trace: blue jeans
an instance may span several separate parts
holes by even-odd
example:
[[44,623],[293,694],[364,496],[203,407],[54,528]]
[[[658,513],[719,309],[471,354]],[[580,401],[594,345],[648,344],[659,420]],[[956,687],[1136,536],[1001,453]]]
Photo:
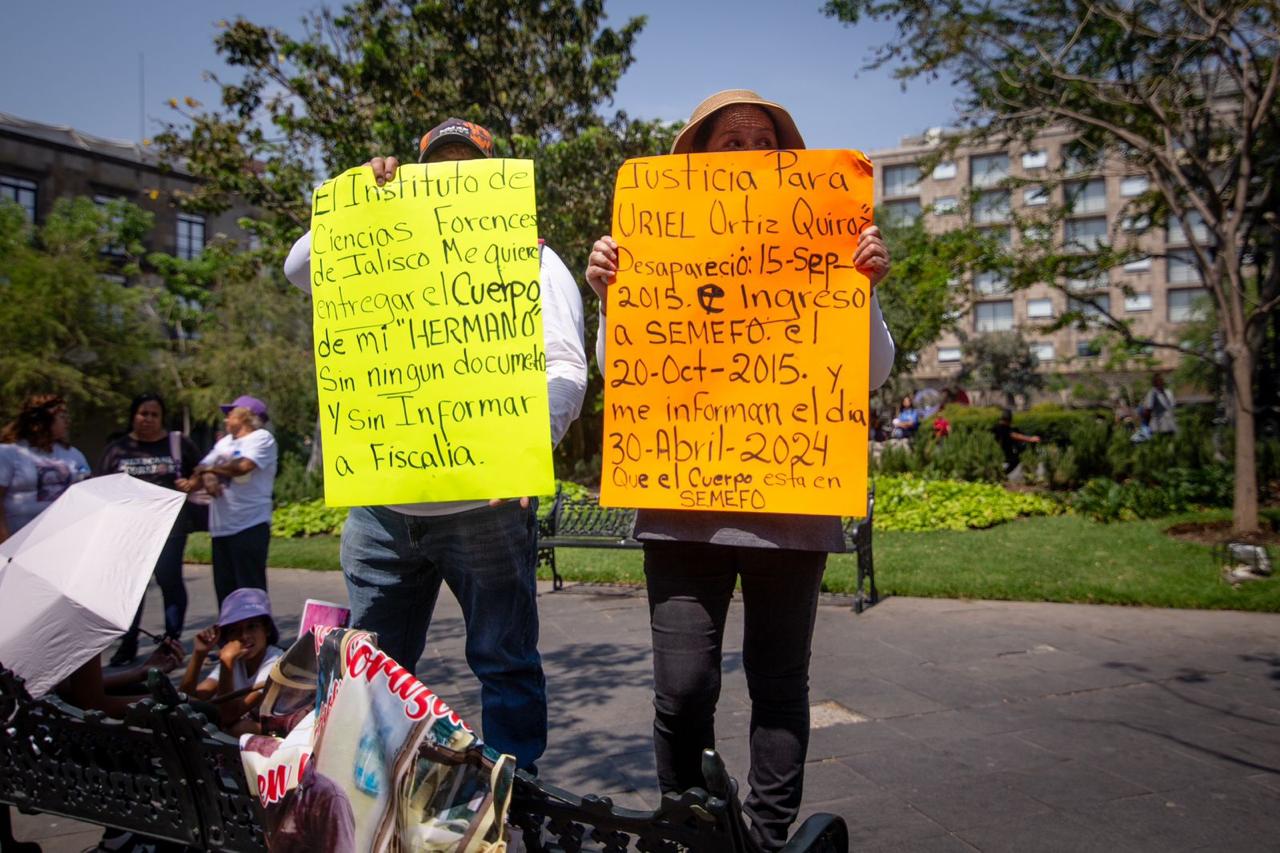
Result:
[[377,633],[379,647],[412,672],[425,647],[427,633],[442,581],[447,584],[461,605],[467,632],[465,651],[468,663],[481,684],[482,726],[485,743],[515,757],[519,767],[530,768],[546,748],[547,710],[545,683],[538,647],[535,571],[537,534],[535,510],[510,502],[443,516],[411,516],[383,507],[359,507],[351,509],[342,534],[341,558],[352,612],[352,626]]

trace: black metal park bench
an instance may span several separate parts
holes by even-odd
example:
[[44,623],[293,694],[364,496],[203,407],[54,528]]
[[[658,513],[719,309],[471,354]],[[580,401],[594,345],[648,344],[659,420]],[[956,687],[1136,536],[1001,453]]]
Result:
[[[635,509],[603,507],[595,500],[568,499],[558,490],[550,510],[539,519],[538,564],[551,570],[554,591],[562,589],[565,583],[556,563],[556,549],[563,548],[640,549],[643,544],[633,537]],[[866,514],[863,518],[844,520],[845,552],[856,554],[857,575],[853,609],[859,613],[879,600],[875,585],[872,543],[874,507],[874,488],[868,490]]]
[[[0,801],[27,813],[44,812],[98,825],[118,828],[199,851],[265,853],[262,809],[243,772],[236,739],[221,733],[171,689],[135,703],[121,722],[95,712],[82,712],[55,699],[33,700],[26,691],[22,679],[0,666]],[[578,851],[670,853],[759,853],[746,832],[735,783],[714,751],[703,754],[707,787],[664,798],[656,810],[630,810],[617,807],[606,797],[579,797],[518,772],[508,820],[522,831],[524,844],[531,853],[574,853]],[[806,820],[784,848],[785,853],[848,853],[847,826],[839,816],[820,814]]]

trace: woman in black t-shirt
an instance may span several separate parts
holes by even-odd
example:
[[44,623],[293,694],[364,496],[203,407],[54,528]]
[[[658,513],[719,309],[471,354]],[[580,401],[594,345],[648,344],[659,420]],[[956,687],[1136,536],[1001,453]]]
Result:
[[[166,428],[166,412],[163,400],[157,394],[141,394],[132,401],[129,417],[130,431],[109,444],[99,463],[96,473],[102,475],[124,472],[159,486],[175,489],[177,479],[190,477],[201,456],[190,440],[178,433],[170,433]],[[154,570],[163,597],[165,616],[165,634],[176,639],[181,635],[187,602],[187,595],[182,575],[183,557],[189,527],[188,508],[184,509],[171,531]],[[136,658],[142,607],[141,603],[132,624],[110,662],[112,666],[126,665]]]

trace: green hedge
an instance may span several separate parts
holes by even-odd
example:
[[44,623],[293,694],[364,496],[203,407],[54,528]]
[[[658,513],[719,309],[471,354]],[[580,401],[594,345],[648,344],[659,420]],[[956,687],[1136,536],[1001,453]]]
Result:
[[[1026,434],[1039,436],[1045,441],[1064,446],[1073,444],[1075,433],[1101,424],[1108,434],[1113,417],[1110,411],[1103,409],[1071,410],[1056,404],[1042,404],[1025,411],[1014,412],[1013,429]],[[998,407],[950,406],[939,414],[949,422],[951,434],[970,432],[989,432],[996,426],[1002,410]],[[933,435],[933,421],[940,415],[935,415],[924,422],[919,430],[921,435]]]
[[1037,494],[1011,492],[996,484],[882,476],[875,479],[876,498],[874,523],[877,530],[917,532],[939,530],[960,530],[989,527],[1022,517],[1055,515],[1062,512],[1062,506],[1050,497]]

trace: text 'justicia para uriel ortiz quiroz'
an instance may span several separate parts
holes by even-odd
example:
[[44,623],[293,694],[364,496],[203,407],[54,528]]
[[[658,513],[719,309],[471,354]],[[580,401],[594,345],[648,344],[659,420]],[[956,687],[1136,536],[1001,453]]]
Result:
[[316,371],[324,449],[326,501],[332,505],[373,505],[488,498],[550,492],[553,486],[548,430],[548,407],[533,163],[520,160],[474,160],[400,166],[394,178],[379,187],[368,167],[351,170],[319,186],[313,195],[311,268]]
[[619,246],[619,270],[609,293],[604,332],[606,395],[602,503],[613,506],[856,516],[865,509],[870,287],[853,263],[860,234],[872,224],[872,167],[860,153],[849,151],[774,151],[663,156],[627,161],[619,171],[615,187],[612,234]]

